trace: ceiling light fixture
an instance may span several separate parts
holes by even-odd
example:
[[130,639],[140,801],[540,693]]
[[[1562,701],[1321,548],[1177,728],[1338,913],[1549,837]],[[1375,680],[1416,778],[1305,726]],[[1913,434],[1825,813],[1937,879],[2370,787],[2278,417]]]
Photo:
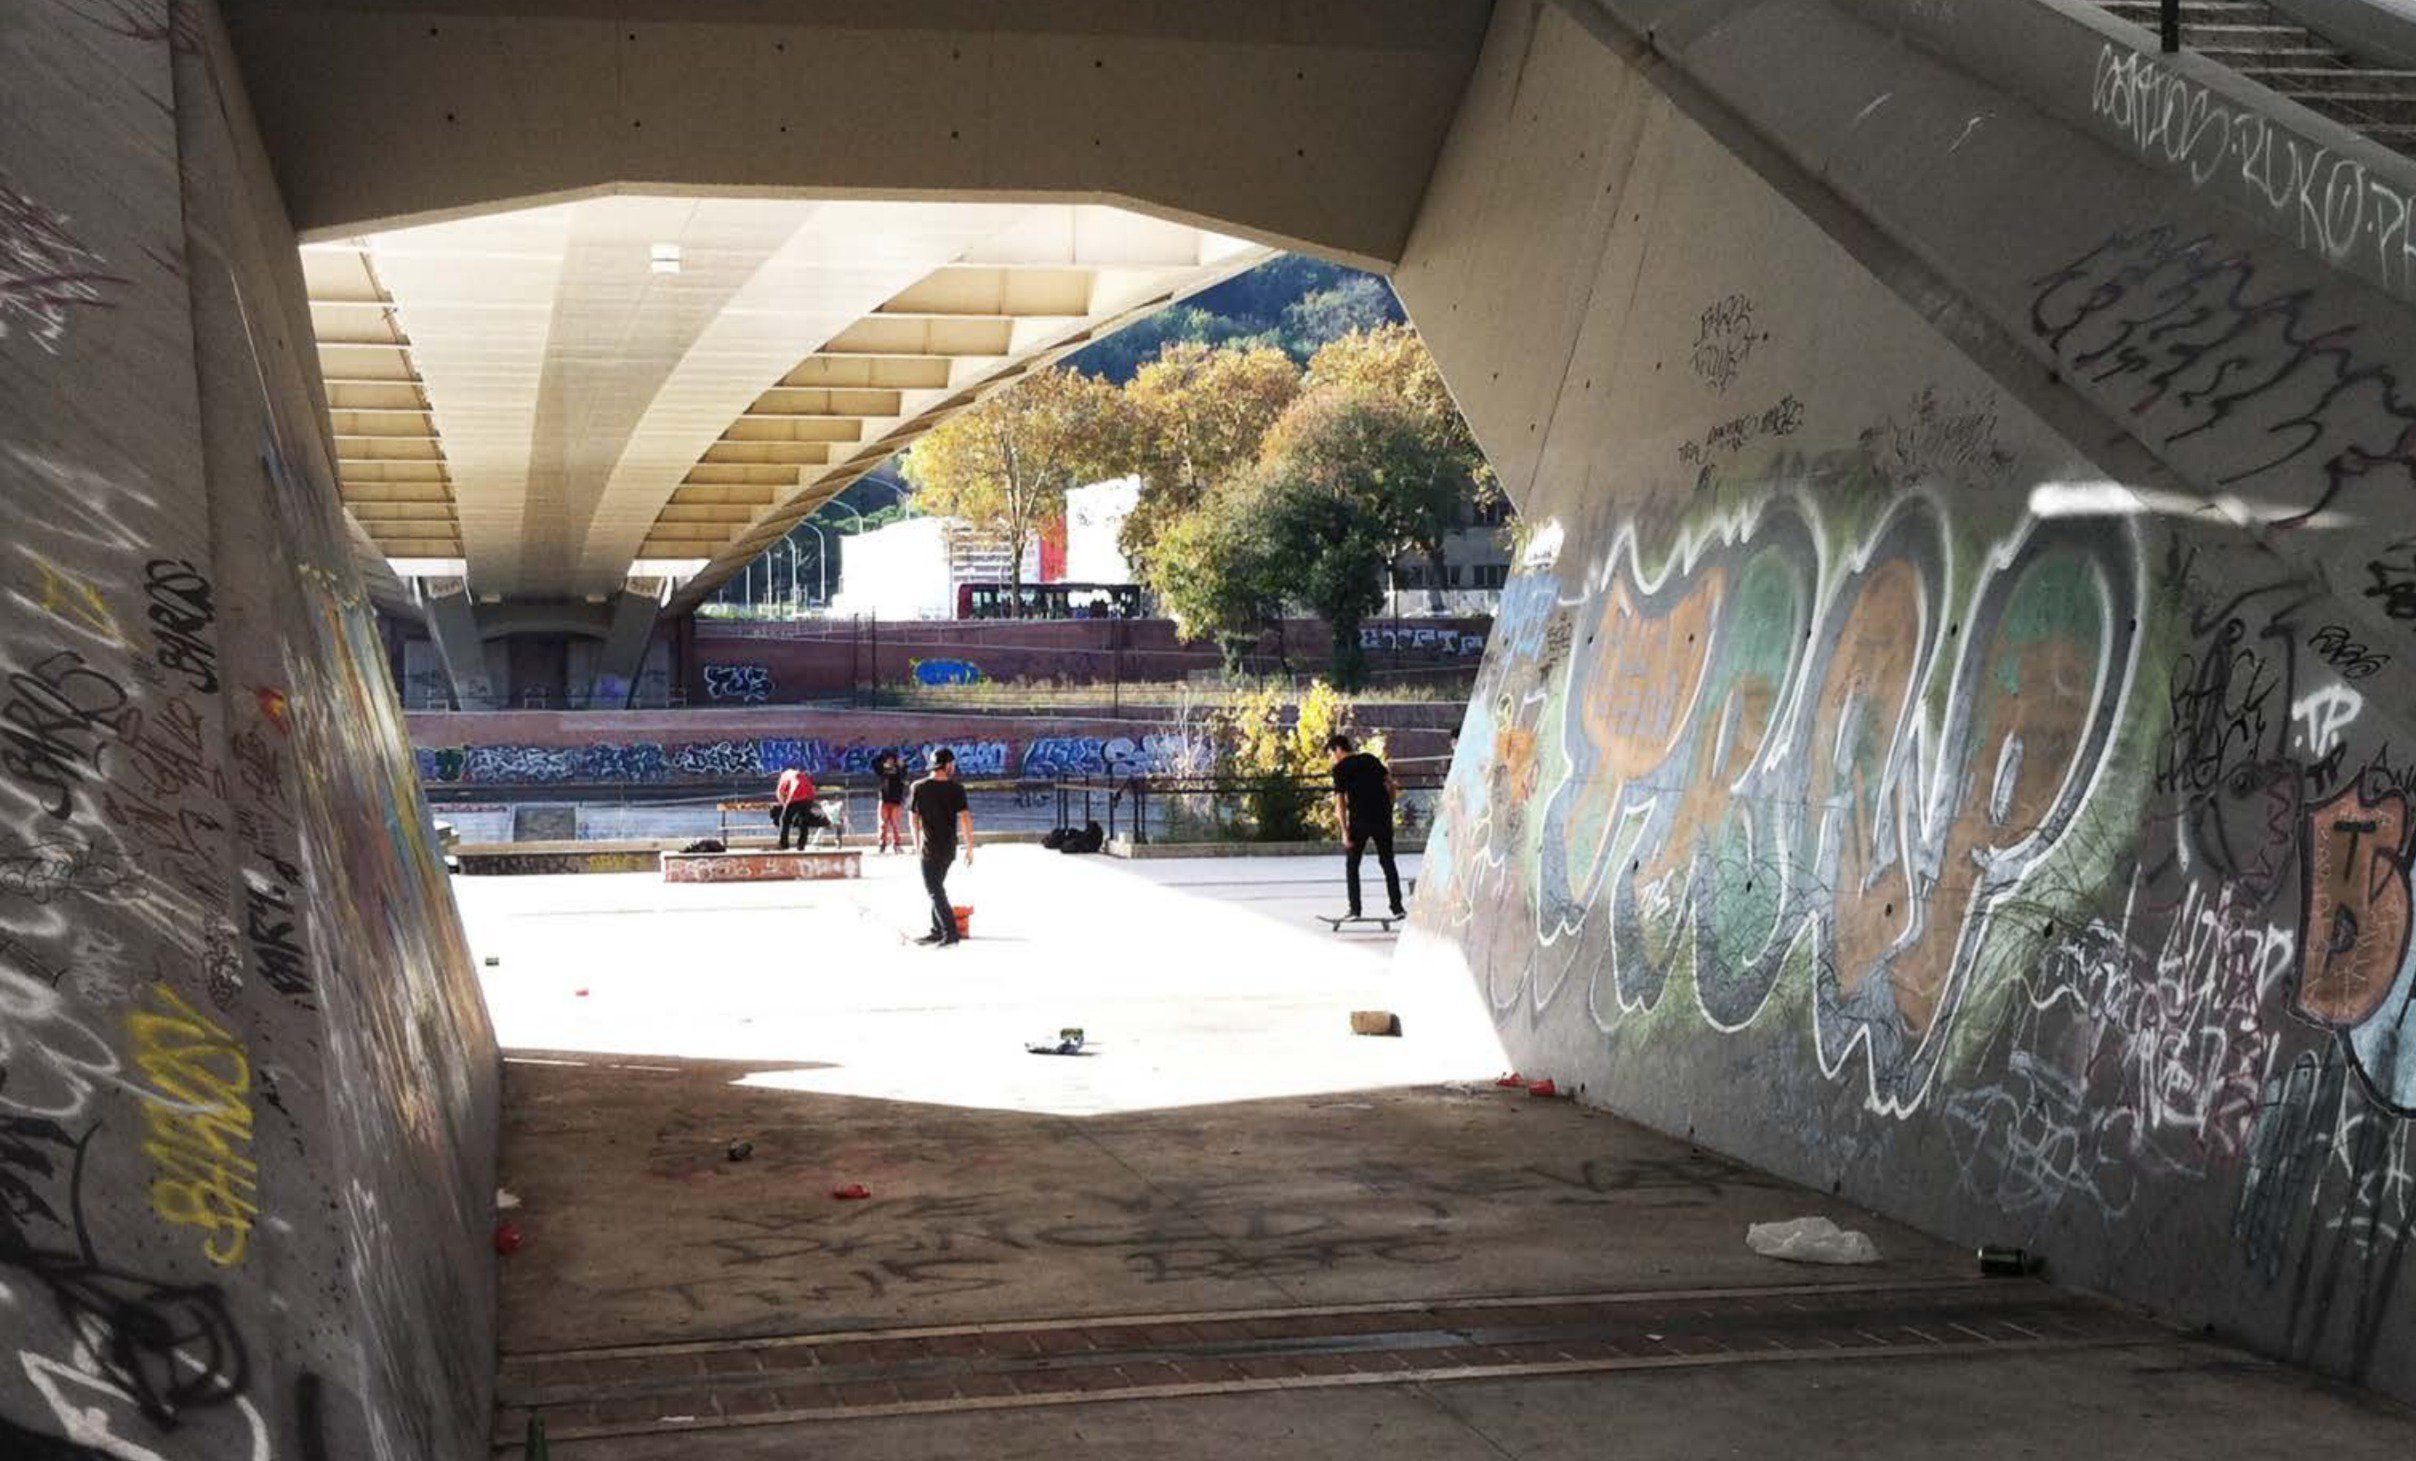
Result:
[[650,271],[660,274],[677,274],[681,272],[682,263],[681,246],[675,243],[656,243],[650,247]]

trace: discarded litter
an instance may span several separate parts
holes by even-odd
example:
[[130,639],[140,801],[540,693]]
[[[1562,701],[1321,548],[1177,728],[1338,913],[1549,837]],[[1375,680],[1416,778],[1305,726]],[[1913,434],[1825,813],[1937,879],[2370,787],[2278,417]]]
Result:
[[500,963],[500,957],[491,955],[485,957],[483,962],[485,967],[497,967]]
[[1981,1273],[1991,1276],[2025,1276],[2038,1270],[2042,1263],[2037,1257],[2018,1247],[1988,1245],[1978,1248],[1976,1256]]
[[1526,1087],[1530,1097],[1539,1098],[1556,1098],[1559,1094],[1557,1086],[1551,1078],[1542,1078],[1531,1083]]
[[500,1210],[510,1210],[521,1206],[521,1199],[507,1189],[499,1187],[496,1192],[495,1205]]
[[871,1195],[868,1189],[859,1183],[848,1183],[831,1189],[831,1197],[836,1200],[847,1201],[868,1199]]
[[1748,1246],[1757,1253],[1784,1261],[1845,1265],[1868,1264],[1882,1261],[1873,1240],[1860,1231],[1842,1230],[1826,1216],[1809,1216],[1789,1221],[1753,1224],[1748,1228]]
[[583,998],[589,996],[590,990],[586,987],[580,987],[574,990],[574,996]]
[[1397,1036],[1402,1032],[1398,1016],[1389,1011],[1379,1010],[1360,1010],[1351,1012],[1350,1021],[1353,1034],[1363,1036]]
[[747,1161],[753,1150],[751,1141],[743,1139],[731,1141],[727,1149],[728,1160],[734,1163]]
[[1074,1056],[1082,1053],[1085,1041],[1085,1031],[1079,1027],[1065,1027],[1060,1030],[1055,1041],[1028,1042],[1025,1047],[1028,1053],[1059,1056]]
[[1498,1077],[1493,1084],[1497,1087],[1507,1089],[1511,1088],[1524,1089],[1528,1083],[1524,1077],[1516,1072],[1510,1072]]
[[523,1232],[517,1224],[509,1221],[498,1222],[494,1232],[494,1247],[499,1254],[510,1255],[520,1250],[524,1241]]

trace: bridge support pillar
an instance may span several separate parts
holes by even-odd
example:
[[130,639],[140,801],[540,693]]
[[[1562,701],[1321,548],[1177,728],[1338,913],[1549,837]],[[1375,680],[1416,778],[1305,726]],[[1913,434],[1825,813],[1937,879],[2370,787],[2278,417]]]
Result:
[[629,707],[661,611],[661,599],[658,594],[625,588],[613,601],[610,626],[598,654],[587,694],[587,706],[592,709],[620,709]]
[[465,581],[456,592],[423,590],[421,596],[431,634],[452,689],[457,710],[492,710],[501,708],[487,668],[484,644],[478,628],[475,612]]

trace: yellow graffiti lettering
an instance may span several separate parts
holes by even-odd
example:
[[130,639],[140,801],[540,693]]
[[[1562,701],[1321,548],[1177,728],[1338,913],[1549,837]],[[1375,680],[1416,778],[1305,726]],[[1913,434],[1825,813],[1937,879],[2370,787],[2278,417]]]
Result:
[[114,644],[123,646],[128,643],[105,600],[90,583],[59,568],[41,555],[30,550],[22,550],[32,559],[41,575],[40,607],[52,616],[77,625]]
[[255,1120],[249,1100],[253,1066],[234,1036],[163,983],[148,987],[150,1007],[133,1009],[126,1018],[136,1067],[144,1076],[146,1151],[156,1170],[149,1192],[155,1214],[169,1223],[206,1230],[203,1254],[220,1267],[243,1262],[257,1209],[258,1165],[250,1154]]

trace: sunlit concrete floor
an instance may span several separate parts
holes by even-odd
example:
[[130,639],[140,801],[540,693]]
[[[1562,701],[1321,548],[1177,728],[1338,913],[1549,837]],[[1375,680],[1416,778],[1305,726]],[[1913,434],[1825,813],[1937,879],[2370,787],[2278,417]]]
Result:
[[[1390,938],[1332,935],[1308,916],[1339,904],[1337,858],[1122,863],[1002,846],[957,881],[977,937],[956,950],[909,946],[924,911],[910,861],[868,859],[862,882],[672,887],[639,875],[456,880],[508,1057],[505,1174],[527,1242],[505,1265],[502,1443],[536,1404],[567,1458],[1003,1455],[1553,1457],[1719,1455],[2407,1455],[2416,1430],[2402,1410],[2046,1288],[1979,1286],[1968,1254],[1603,1114],[1494,1087],[1503,1057],[1470,990],[1414,985],[1389,969]],[[1886,1257],[1876,1268],[1807,1268],[1758,1257],[1743,1242],[1749,1223],[1811,1213],[1869,1231]],[[1519,1297],[1553,1299],[1560,1315],[1636,1313],[1635,1333],[1557,1329],[1483,1348],[1463,1330]],[[2043,1304],[2039,1344],[1976,1342],[2033,1330],[1981,1318],[2000,1302]],[[1038,1336],[1127,1362],[995,1357]],[[1400,1038],[1351,1036],[1347,1015],[1371,1007],[1402,1014]],[[1080,1058],[1025,1053],[1069,1024],[1087,1033]],[[1171,1316],[1136,1358],[1140,1316]]]

